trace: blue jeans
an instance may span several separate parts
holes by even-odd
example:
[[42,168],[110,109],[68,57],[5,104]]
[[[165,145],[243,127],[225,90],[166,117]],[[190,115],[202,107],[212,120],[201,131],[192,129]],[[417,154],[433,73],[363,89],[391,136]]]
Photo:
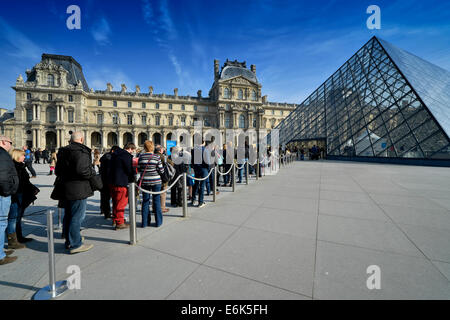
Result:
[[8,214],[10,209],[11,203],[11,196],[6,197],[0,196],[0,260],[4,258],[6,255],[3,250],[5,242],[5,231],[7,227],[8,223]]
[[240,169],[238,169],[238,182],[241,183],[243,179],[243,174],[246,173],[247,169],[246,171],[246,165],[245,161],[249,160],[247,159],[243,159],[242,162],[244,163],[239,163],[238,161],[237,166],[241,167],[242,166],[244,167]]
[[10,209],[8,217],[8,225],[6,230],[7,234],[12,234],[16,232],[16,225],[21,223],[22,217],[23,217],[22,206],[23,193],[18,193],[17,195],[16,193],[17,200],[16,202],[12,202],[10,206]]
[[[155,195],[151,195],[143,192],[142,212],[142,227],[150,226],[149,211],[150,201],[150,197],[153,197],[152,201],[152,205],[154,213],[155,213],[156,227],[158,227],[162,224],[163,216],[162,218],[161,201],[161,197],[159,194]],[[156,192],[161,191],[161,183],[156,185],[143,185],[142,188],[149,191]]]
[[[204,202],[204,198],[205,180],[199,181],[195,180],[194,189],[193,191],[192,202],[195,200],[197,192],[199,195],[199,204],[200,204]],[[206,168],[196,168],[195,171],[195,177],[198,178],[205,178],[208,174],[208,169]]]
[[81,234],[80,235],[81,224],[85,217],[87,199],[80,200],[65,200],[64,207],[63,232],[65,237],[65,241],[66,247],[70,247],[70,249],[76,249],[82,245]]

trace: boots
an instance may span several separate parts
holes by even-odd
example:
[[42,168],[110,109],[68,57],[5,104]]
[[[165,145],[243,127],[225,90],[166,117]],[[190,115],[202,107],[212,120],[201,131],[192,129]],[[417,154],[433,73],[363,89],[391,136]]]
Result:
[[22,233],[22,229],[20,225],[18,227],[16,224],[16,236],[19,243],[24,243],[32,241],[34,239],[28,238],[23,237]]
[[16,259],[17,261],[17,257],[6,256],[5,258],[4,256],[4,258],[0,260],[0,265],[3,265],[11,263],[15,261]]
[[50,176],[53,174],[53,170],[50,170],[49,174],[47,175]]
[[8,234],[8,249],[19,249],[26,248],[26,246],[25,245],[18,242],[16,233],[11,233],[13,234]]

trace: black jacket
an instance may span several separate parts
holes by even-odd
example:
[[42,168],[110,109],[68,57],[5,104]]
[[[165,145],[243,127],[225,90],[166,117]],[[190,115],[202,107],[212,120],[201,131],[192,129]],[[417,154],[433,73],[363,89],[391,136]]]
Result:
[[57,156],[58,161],[57,161],[55,169],[55,174],[57,177],[55,181],[55,187],[51,196],[52,199],[57,200],[80,200],[91,196],[94,194],[90,184],[89,179],[96,174],[92,166],[91,151],[88,147],[80,143],[72,142],[67,146],[59,149]]
[[11,157],[6,150],[0,147],[0,196],[6,197],[14,194],[17,192],[19,185],[19,179],[17,175],[13,161]]
[[119,148],[112,153],[109,171],[111,179],[110,181],[111,185],[116,186],[123,187],[127,187],[129,182],[135,182],[135,171],[133,170],[132,161],[133,157],[130,153],[123,149]]
[[17,172],[19,180],[19,185],[17,193],[13,195],[11,199],[13,203],[18,202],[17,194],[23,194],[22,198],[21,209],[24,210],[33,202],[37,199],[36,195],[40,190],[31,183],[29,175],[26,169],[26,164],[14,161],[15,168]]
[[100,158],[100,165],[99,172],[101,176],[104,186],[111,184],[110,169],[111,166],[112,152],[109,152],[105,154]]

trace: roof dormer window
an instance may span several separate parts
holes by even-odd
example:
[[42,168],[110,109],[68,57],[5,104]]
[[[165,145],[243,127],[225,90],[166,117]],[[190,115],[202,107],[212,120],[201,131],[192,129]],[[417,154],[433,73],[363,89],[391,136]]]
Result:
[[47,82],[48,86],[53,86],[51,87],[55,86],[55,82],[54,75],[50,74],[48,74],[47,78]]

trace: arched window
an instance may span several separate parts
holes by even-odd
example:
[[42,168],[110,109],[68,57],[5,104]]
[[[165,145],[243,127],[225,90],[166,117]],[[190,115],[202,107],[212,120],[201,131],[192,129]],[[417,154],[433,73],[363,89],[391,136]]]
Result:
[[243,90],[241,89],[239,89],[238,94],[238,99],[241,100],[243,99]]
[[255,90],[252,90],[251,99],[254,101],[258,100],[257,99],[257,95]]
[[239,128],[245,128],[245,117],[244,115],[240,115],[239,120]]
[[224,88],[224,98],[230,98],[230,92],[229,88]]
[[52,74],[48,74],[47,78],[47,82],[48,86],[53,86],[55,85],[54,80],[54,76]]

